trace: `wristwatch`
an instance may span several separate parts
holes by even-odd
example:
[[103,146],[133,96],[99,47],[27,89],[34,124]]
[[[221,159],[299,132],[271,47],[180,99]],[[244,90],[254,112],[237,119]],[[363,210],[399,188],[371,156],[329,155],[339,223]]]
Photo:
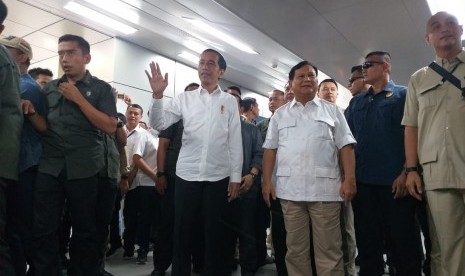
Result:
[[412,167],[405,167],[404,172],[406,174],[410,173],[408,172],[414,172],[412,171],[418,172],[418,167],[416,166]]
[[158,171],[156,174],[157,177],[166,176],[166,172],[162,172]]
[[252,177],[254,180],[258,175],[252,172],[249,172],[249,173]]
[[128,175],[126,174],[122,174],[121,177],[121,179],[126,179],[127,180],[128,179]]

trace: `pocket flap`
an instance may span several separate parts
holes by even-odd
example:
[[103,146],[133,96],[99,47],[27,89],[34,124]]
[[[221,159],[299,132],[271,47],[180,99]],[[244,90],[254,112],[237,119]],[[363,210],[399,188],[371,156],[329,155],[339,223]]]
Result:
[[315,167],[315,176],[318,177],[333,178],[337,178],[337,174],[338,172],[336,168],[330,167],[317,167],[319,166]]
[[278,166],[276,175],[279,176],[289,176],[291,175],[290,168],[288,167],[279,167]]
[[282,120],[278,126],[278,129],[281,129],[290,127],[294,127],[296,124],[296,119],[292,118],[288,118],[290,119]]
[[335,125],[335,123],[333,119],[325,117],[318,117],[320,118],[315,118],[315,121],[323,122],[327,124],[332,127],[336,126]]

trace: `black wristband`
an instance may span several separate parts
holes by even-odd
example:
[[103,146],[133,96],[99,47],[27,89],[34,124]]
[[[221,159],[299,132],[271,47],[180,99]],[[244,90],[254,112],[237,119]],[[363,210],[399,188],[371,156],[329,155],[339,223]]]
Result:
[[252,177],[254,180],[258,175],[252,172],[249,172],[249,173]]
[[418,167],[414,166],[416,167],[407,167],[404,169],[404,173],[407,174],[410,172],[414,172],[412,171],[418,172]]
[[123,179],[127,180],[128,179],[128,175],[124,174],[122,176],[121,174],[121,179]]

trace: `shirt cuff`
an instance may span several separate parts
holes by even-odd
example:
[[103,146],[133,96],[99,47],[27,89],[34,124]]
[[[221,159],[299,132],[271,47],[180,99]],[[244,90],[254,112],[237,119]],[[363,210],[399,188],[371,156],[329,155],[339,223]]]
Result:
[[238,173],[231,173],[230,180],[230,182],[239,183],[241,183],[241,174],[240,172]]
[[163,98],[161,99],[153,99],[152,102],[152,108],[162,109],[163,107]]

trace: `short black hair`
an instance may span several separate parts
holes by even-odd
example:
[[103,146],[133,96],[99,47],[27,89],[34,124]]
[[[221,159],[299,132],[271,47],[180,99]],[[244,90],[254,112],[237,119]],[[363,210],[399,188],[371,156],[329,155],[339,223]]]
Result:
[[238,101],[239,107],[242,107],[243,106],[243,102],[240,96],[236,94],[232,93],[228,93],[231,95],[235,97]]
[[221,53],[220,54],[217,50],[211,49],[210,48],[205,50],[204,49],[203,53],[208,52],[209,52],[217,54],[218,58],[218,64],[220,68],[221,69],[225,71],[226,71],[227,65],[225,60]]
[[365,59],[371,56],[377,56],[383,59],[384,62],[390,63],[391,57],[390,53],[386,51],[373,51],[369,53],[365,56]]
[[285,94],[286,93],[278,89],[275,89],[270,92],[273,93],[277,92],[281,95],[284,96]]
[[351,73],[357,72],[362,73],[363,71],[362,65],[355,65],[357,66],[353,66],[351,69]]
[[193,82],[189,84],[185,87],[184,91],[186,91],[191,87],[196,87],[196,90],[199,86],[199,84],[194,82]]
[[321,82],[318,87],[318,92],[320,89],[320,88],[323,83],[329,83],[327,82],[333,83],[335,84],[337,89],[338,89],[338,85],[336,81],[333,79],[325,79],[322,81]]
[[5,4],[2,0],[0,0],[0,24],[4,24],[3,23],[7,16],[8,12],[7,6]]
[[251,110],[252,108],[252,106],[258,105],[256,99],[251,97],[247,97],[242,100],[242,102],[243,112],[247,112]]
[[140,105],[136,104],[130,104],[132,105],[128,105],[127,110],[130,108],[135,108],[140,109],[141,113],[142,116],[143,112],[143,109]]
[[33,79],[37,79],[39,75],[44,75],[48,76],[53,77],[53,75],[52,71],[46,68],[37,67],[32,69],[28,70],[29,76],[30,74]]
[[90,52],[90,45],[83,37],[75,35],[69,34],[65,34],[59,38],[58,43],[71,41],[72,42],[77,42],[79,47],[81,50],[83,54],[89,54]]
[[314,70],[317,77],[318,75],[318,71],[317,67],[310,63],[311,62],[306,61],[302,61],[298,63],[298,64],[291,68],[291,69],[289,73],[289,80],[293,80],[293,79],[295,75],[295,71],[303,67],[308,65],[312,67]]
[[239,95],[243,95],[241,93],[241,89],[237,86],[229,86],[228,89],[238,91]]

